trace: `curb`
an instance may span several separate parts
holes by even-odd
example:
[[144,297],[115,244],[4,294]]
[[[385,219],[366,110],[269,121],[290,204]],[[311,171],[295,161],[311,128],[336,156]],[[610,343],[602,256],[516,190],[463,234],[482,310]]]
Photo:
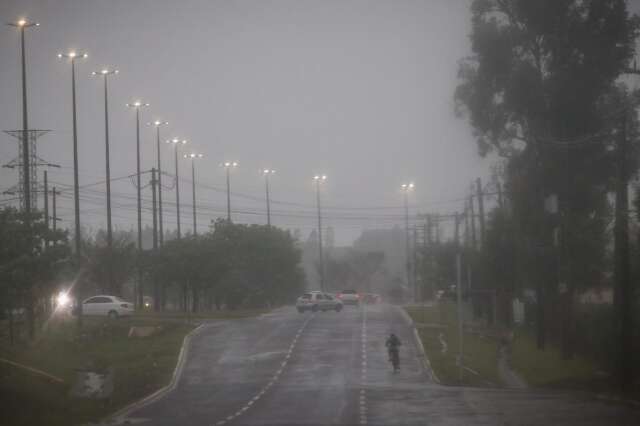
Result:
[[170,383],[147,396],[122,408],[109,416],[99,424],[104,425],[124,424],[124,418],[130,413],[160,399],[175,389],[180,378],[184,367],[185,361],[188,355],[191,338],[193,337],[203,329],[206,323],[202,323],[190,332],[184,337],[176,365]]
[[423,368],[426,370],[433,381],[438,384],[442,384],[441,383],[432,367],[428,358],[422,342],[417,330],[413,321],[404,308],[400,307],[399,309],[407,325],[411,327],[413,332],[415,344],[422,359],[423,363]]
[[0,363],[4,363],[27,371],[31,373],[36,375],[41,376],[49,380],[60,384],[64,384],[64,380],[58,377],[52,375],[41,370],[22,364],[8,360],[9,359],[0,358]]

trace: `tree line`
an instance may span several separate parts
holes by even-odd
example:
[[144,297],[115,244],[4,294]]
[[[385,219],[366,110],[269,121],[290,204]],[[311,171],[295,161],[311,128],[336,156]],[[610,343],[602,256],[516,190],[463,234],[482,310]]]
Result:
[[[52,299],[62,289],[84,298],[96,294],[107,294],[132,298],[138,307],[160,311],[168,309],[195,312],[218,309],[258,308],[275,306],[291,302],[305,289],[306,279],[300,264],[301,253],[297,242],[289,232],[272,226],[235,224],[221,219],[211,225],[209,232],[197,236],[191,235],[168,241],[156,250],[137,250],[132,232],[118,231],[114,233],[112,250],[107,249],[102,231],[84,241],[82,257],[73,256],[69,243],[67,231],[48,229],[40,213],[33,213],[29,224],[25,220],[25,213],[11,207],[0,209],[0,311],[12,321],[14,312],[24,312],[30,338],[35,336],[37,323],[51,314]],[[145,301],[150,301],[148,307],[144,307]]]
[[625,0],[542,0],[533,2],[524,0],[474,0],[472,4],[471,56],[461,60],[459,70],[460,83],[455,94],[457,113],[467,118],[473,129],[480,155],[498,156],[505,168],[501,176],[508,202],[490,213],[486,236],[480,253],[476,255],[479,285],[513,295],[525,288],[534,289],[536,306],[535,319],[538,348],[544,349],[550,338],[559,341],[565,358],[571,358],[575,352],[580,324],[577,320],[577,296],[587,289],[609,286],[614,288],[614,312],[609,319],[609,327],[600,344],[610,343],[611,359],[623,386],[628,387],[633,379],[633,355],[638,338],[631,314],[639,302],[631,272],[640,259],[629,250],[629,235],[638,235],[633,224],[628,224],[628,181],[638,171],[638,134],[640,130],[637,115],[640,94],[623,83],[624,76],[639,74],[635,66],[635,44],[640,32],[640,17],[630,14]]

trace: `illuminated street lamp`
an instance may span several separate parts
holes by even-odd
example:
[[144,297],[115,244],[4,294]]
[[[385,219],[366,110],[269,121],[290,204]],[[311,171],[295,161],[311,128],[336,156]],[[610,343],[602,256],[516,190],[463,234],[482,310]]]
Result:
[[410,288],[412,286],[411,273],[410,248],[409,221],[409,214],[408,201],[409,193],[412,192],[415,187],[414,183],[405,183],[401,185],[401,189],[404,195],[405,224],[406,250],[406,272],[407,284]]
[[196,216],[197,218],[196,203],[196,196],[195,173],[195,160],[203,158],[203,154],[192,153],[190,154],[184,154],[183,158],[191,159],[192,173],[192,183],[193,205],[193,228],[194,236],[197,235],[197,221]]
[[270,228],[271,224],[270,203],[270,201],[269,176],[275,174],[276,172],[275,170],[271,169],[263,169],[263,174],[265,178],[266,203],[267,209],[267,224]]
[[322,232],[321,202],[320,195],[320,185],[326,181],[327,177],[326,175],[315,175],[314,178],[316,189],[317,212],[318,222],[318,234],[319,252],[320,274],[320,282],[321,290],[325,292],[325,276],[324,257],[323,253]]
[[159,243],[161,247],[163,244],[164,233],[163,228],[163,218],[162,195],[162,172],[161,161],[160,138],[160,127],[170,124],[166,121],[156,120],[153,122],[147,124],[155,126],[156,130],[157,159],[158,179],[158,202],[159,210],[158,208],[159,228]]
[[231,212],[230,189],[230,170],[238,166],[238,163],[234,161],[235,162],[227,162],[223,163],[223,167],[225,168],[226,172],[227,194],[227,219],[230,223],[231,221]]
[[23,123],[22,134],[22,157],[23,179],[23,193],[25,216],[28,227],[31,220],[30,216],[31,208],[31,184],[30,180],[31,176],[30,165],[30,156],[28,120],[27,97],[26,68],[25,41],[25,29],[41,25],[36,22],[30,22],[23,18],[15,22],[6,24],[13,27],[19,28],[21,41],[21,66],[22,88],[22,119]]
[[176,192],[176,202],[177,224],[177,238],[180,239],[181,237],[180,210],[179,185],[179,177],[178,154],[178,147],[187,143],[187,140],[176,138],[171,139],[165,142],[174,146],[175,162]]

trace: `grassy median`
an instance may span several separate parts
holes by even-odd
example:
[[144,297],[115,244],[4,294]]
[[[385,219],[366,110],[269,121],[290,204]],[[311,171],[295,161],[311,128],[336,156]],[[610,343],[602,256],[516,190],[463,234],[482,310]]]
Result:
[[[456,360],[459,351],[458,326],[456,304],[449,302],[442,302],[437,305],[421,307],[407,307],[407,312],[418,326],[418,332],[432,367],[439,380],[444,384],[455,385],[482,386],[492,386],[501,385],[497,364],[497,358],[498,344],[496,340],[467,332],[463,334],[463,361],[462,378]],[[446,345],[446,351],[443,350],[443,341]]]
[[[75,321],[69,319],[52,321],[45,332],[40,333],[35,342],[20,341],[11,347],[6,340],[0,339],[0,358],[42,371],[53,377],[62,379],[63,383],[26,369],[0,361],[0,398],[3,408],[2,421],[12,425],[76,425],[98,420],[112,412],[151,393],[170,382],[184,337],[195,327],[195,320],[208,319],[232,319],[253,317],[266,311],[218,311],[207,315],[190,316],[191,324],[187,323],[185,315],[176,313],[150,314],[138,315],[132,318],[109,319],[85,318],[82,333],[78,333]],[[100,372],[112,369],[114,390],[110,398],[103,400],[74,398],[69,395],[79,369],[87,369]],[[160,331],[148,337],[128,338],[131,326],[158,326]]]

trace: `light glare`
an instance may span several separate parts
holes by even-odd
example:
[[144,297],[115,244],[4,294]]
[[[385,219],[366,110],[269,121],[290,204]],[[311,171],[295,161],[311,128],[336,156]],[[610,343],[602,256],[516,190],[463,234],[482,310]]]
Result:
[[61,291],[56,298],[58,307],[65,307],[69,304],[70,300],[69,296],[68,296],[67,292]]

